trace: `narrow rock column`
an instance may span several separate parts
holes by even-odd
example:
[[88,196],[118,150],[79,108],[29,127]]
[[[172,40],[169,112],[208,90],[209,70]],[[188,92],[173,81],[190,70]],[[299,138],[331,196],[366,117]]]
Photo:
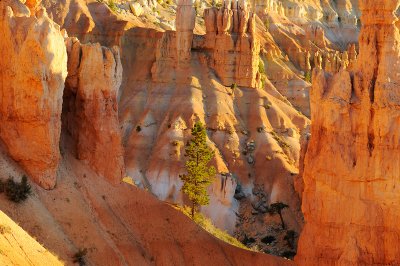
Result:
[[178,62],[178,69],[183,69],[187,68],[191,58],[191,52],[193,37],[193,32],[195,25],[195,21],[196,13],[193,4],[195,0],[177,0],[176,29],[176,42]]
[[69,73],[66,84],[65,100],[63,117],[66,126],[76,143],[77,157],[85,162],[98,174],[104,177],[113,184],[118,184],[125,173],[125,169],[122,144],[118,118],[118,108],[117,95],[122,79],[122,67],[118,48],[114,47],[111,49],[100,46],[100,44],[81,44],[75,37],[66,39],[68,55],[68,69]]

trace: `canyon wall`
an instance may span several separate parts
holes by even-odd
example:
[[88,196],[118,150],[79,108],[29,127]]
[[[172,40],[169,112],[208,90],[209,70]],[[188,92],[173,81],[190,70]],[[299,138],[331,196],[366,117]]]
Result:
[[[122,80],[122,68],[118,48],[107,49],[98,44],[82,45],[75,39],[67,39],[68,53],[64,40],[66,33],[60,31],[60,27],[49,18],[46,12],[34,1],[29,2],[29,8],[18,1],[7,1],[1,3],[0,31],[5,38],[0,45],[0,51],[4,59],[0,63],[0,86],[1,94],[0,122],[0,136],[13,159],[21,164],[30,178],[43,188],[50,189],[55,187],[60,156],[61,114],[65,112],[66,124],[75,141],[77,157],[85,161],[100,175],[115,183],[119,182],[125,174],[121,138],[119,129],[117,96]],[[66,101],[63,110],[63,94]]]
[[354,71],[342,70],[335,74],[330,74],[316,69],[313,74],[313,87],[311,93],[311,107],[312,115],[311,136],[304,163],[304,188],[302,208],[306,222],[300,240],[296,261],[301,265],[400,265],[400,230],[398,224],[400,218],[399,141],[400,95],[398,89],[400,78],[398,74],[400,54],[400,35],[395,23],[397,19],[394,13],[400,5],[399,0],[359,0],[359,7],[362,13],[362,27],[359,40],[360,52]]
[[0,31],[2,38],[0,45],[0,53],[2,57],[0,61],[0,137],[5,144],[11,156],[20,163],[32,179],[46,189],[52,189],[56,183],[56,174],[60,157],[59,146],[61,123],[62,98],[64,87],[64,82],[67,75],[67,56],[63,38],[58,25],[48,18],[45,10],[40,10],[31,16],[30,10],[18,1],[11,1],[11,7],[7,5],[8,1],[0,3]]

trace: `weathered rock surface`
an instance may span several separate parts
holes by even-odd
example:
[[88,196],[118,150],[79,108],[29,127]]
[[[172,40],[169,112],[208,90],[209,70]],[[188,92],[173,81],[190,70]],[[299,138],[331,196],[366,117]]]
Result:
[[0,136],[12,157],[21,164],[31,178],[43,188],[50,189],[56,185],[56,173],[60,157],[59,146],[61,123],[62,98],[65,79],[67,75],[67,56],[64,43],[64,39],[57,24],[50,20],[44,10],[37,11],[36,16],[29,17],[29,10],[14,1],[10,8],[7,3],[0,3],[0,31],[1,35],[0,52],[2,59],[0,63],[0,103]]
[[185,82],[190,76],[189,71],[192,51],[193,36],[193,32],[195,25],[195,19],[196,15],[192,0],[179,0],[177,4],[176,23],[176,32],[172,31],[167,31],[162,34],[158,34],[159,38],[157,42],[156,55],[155,61],[152,67],[152,77],[154,81],[166,83],[177,80],[180,82]]
[[256,37],[256,33],[255,14],[249,11],[246,4],[242,1],[233,1],[230,6],[230,1],[224,1],[224,6],[218,9],[214,8],[206,9],[204,13],[204,17],[206,28],[205,45],[203,49],[211,50],[212,56],[210,66],[215,70],[223,85],[228,86],[235,84],[239,86],[255,88],[259,85],[260,79],[258,71],[260,48],[260,44]]
[[306,223],[300,239],[297,262],[301,265],[400,265],[400,230],[398,224],[400,218],[399,163],[399,138],[400,130],[398,126],[400,98],[397,85],[400,81],[398,73],[400,53],[400,35],[395,23],[397,19],[394,14],[400,4],[398,0],[381,1],[360,0],[359,5],[362,15],[362,28],[360,36],[360,54],[354,73],[343,70],[333,75],[318,70],[314,71],[311,95],[311,107],[312,115],[311,138],[305,158],[303,203],[302,207]]
[[118,118],[118,105],[117,98],[118,92],[122,79],[122,67],[118,47],[114,47],[110,49],[102,47],[98,44],[82,44],[75,38],[68,38],[66,41],[68,56],[68,76],[66,82],[66,90],[64,96],[64,106],[63,115],[66,126],[76,142],[76,150],[78,158],[87,162],[92,169],[101,176],[105,177],[110,181],[117,184],[123,177],[125,173],[123,154]]

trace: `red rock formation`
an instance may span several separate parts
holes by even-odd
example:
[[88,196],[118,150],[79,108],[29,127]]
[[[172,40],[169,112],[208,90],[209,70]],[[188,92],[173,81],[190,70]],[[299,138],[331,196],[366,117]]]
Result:
[[37,11],[36,16],[29,17],[29,10],[16,1],[11,2],[12,8],[7,6],[10,1],[0,3],[0,53],[2,58],[0,62],[0,136],[14,160],[20,163],[31,178],[43,188],[50,189],[54,187],[56,182],[56,173],[60,157],[59,148],[59,142],[61,123],[62,98],[65,78],[67,74],[67,56],[63,37],[57,24],[50,20],[44,10]]
[[312,134],[305,160],[304,176],[303,211],[306,223],[302,233],[296,261],[301,265],[400,265],[400,230],[398,224],[400,218],[399,153],[399,137],[400,131],[398,124],[400,113],[398,106],[400,101],[398,86],[400,78],[396,70],[399,68],[400,48],[398,44],[400,37],[399,31],[395,25],[396,18],[394,12],[400,4],[400,0],[360,0],[359,5],[362,12],[362,28],[360,38],[360,54],[354,74],[343,70],[333,76],[317,69],[314,73],[311,97],[312,122],[311,130]]
[[122,78],[122,68],[120,60],[119,52],[117,47],[110,49],[102,47],[98,44],[82,44],[75,38],[67,38],[66,42],[68,54],[68,75],[66,83],[65,102],[64,109],[67,128],[74,138],[77,146],[77,157],[82,160],[86,161],[93,170],[113,183],[118,183],[122,178],[125,173],[121,137],[119,129],[117,96]]
[[222,83],[226,86],[230,86],[235,83],[239,86],[255,88],[258,84],[258,66],[260,50],[260,44],[255,35],[256,28],[255,25],[255,15],[247,10],[247,6],[242,2],[232,1],[232,10],[228,3],[224,1],[224,7],[218,9],[214,8],[206,9],[204,13],[204,18],[206,26],[206,35],[205,46],[203,48],[212,50],[212,61],[210,66],[215,70]]

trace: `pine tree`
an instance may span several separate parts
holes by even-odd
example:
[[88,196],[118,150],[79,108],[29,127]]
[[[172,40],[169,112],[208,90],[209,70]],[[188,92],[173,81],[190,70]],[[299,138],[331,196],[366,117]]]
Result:
[[215,175],[216,171],[214,167],[208,165],[214,156],[214,152],[211,148],[207,146],[207,136],[205,128],[201,122],[196,122],[192,129],[192,139],[187,144],[185,148],[185,156],[187,156],[187,160],[185,166],[187,174],[183,175],[179,175],[184,184],[183,185],[182,190],[189,198],[192,203],[191,215],[193,219],[197,207],[203,205],[209,205],[209,196],[207,192],[207,187],[212,183],[212,179]]
[[281,224],[283,231],[285,228],[285,224],[282,215],[282,210],[289,207],[287,204],[281,202],[277,202],[270,205],[269,210],[270,214],[279,214],[281,222]]

